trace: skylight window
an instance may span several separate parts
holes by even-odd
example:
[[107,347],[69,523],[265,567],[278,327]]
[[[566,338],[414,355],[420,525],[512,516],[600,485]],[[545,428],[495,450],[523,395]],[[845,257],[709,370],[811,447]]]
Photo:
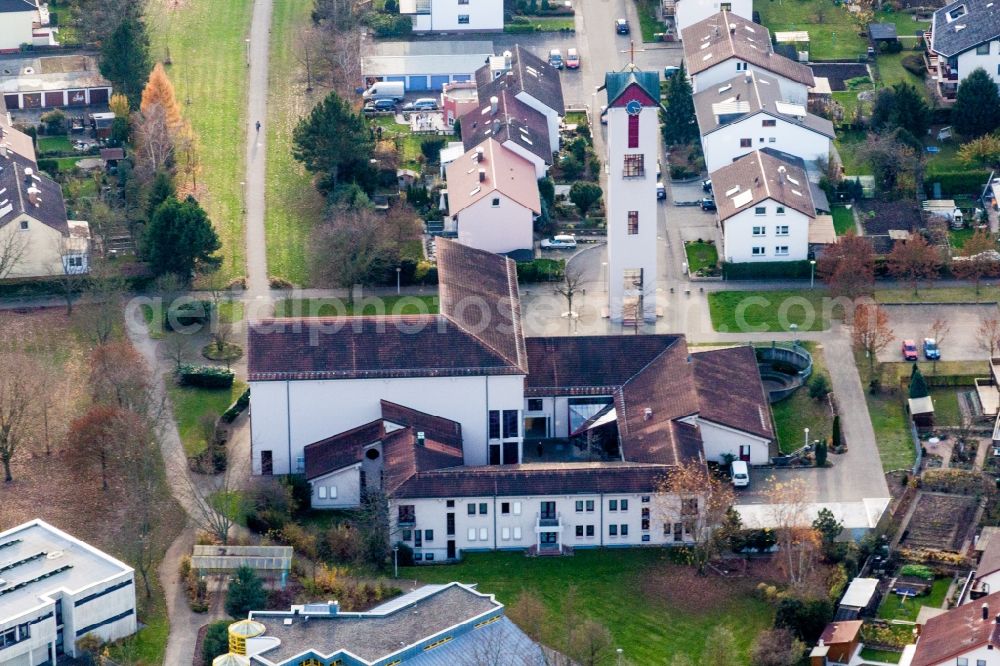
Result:
[[965,5],[960,5],[947,13],[947,18],[949,22],[956,20],[967,14],[967,9]]
[[721,94],[727,91],[732,89],[732,85],[727,83],[723,86],[719,88],[718,89],[718,94]]
[[725,196],[732,196],[740,191],[740,187],[741,186],[737,185],[725,192]]

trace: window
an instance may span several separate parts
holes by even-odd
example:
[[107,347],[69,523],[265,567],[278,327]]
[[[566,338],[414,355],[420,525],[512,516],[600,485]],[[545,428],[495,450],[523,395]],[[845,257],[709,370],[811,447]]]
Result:
[[762,122],[762,127],[775,127],[776,125],[776,119],[763,119]]
[[650,512],[648,508],[643,508],[641,516],[641,529],[644,531],[648,531],[650,528]]
[[618,509],[618,501],[616,500],[609,500],[609,511],[617,511]]
[[696,515],[698,512],[698,498],[688,498],[686,499],[682,499],[681,510],[681,515],[684,516]]
[[519,435],[519,410],[503,410],[503,437],[506,439],[517,438]]
[[976,55],[989,55],[990,51],[990,44],[991,43],[987,42],[976,47]]
[[752,226],[752,236],[764,236],[766,232],[766,227],[762,226]]
[[454,508],[455,506],[455,500],[446,500],[446,507],[449,508]]
[[639,148],[639,115],[628,115],[628,148]]
[[483,502],[485,503],[479,503],[479,514],[482,515],[486,515],[488,512],[488,503]]
[[329,497],[331,499],[336,499],[337,497],[337,487],[335,486],[330,486],[328,487]]
[[508,515],[510,512],[510,503],[508,502],[502,502],[501,505],[501,514],[504,515]]
[[527,410],[534,412],[539,411],[543,411],[543,400],[539,398],[532,398],[527,401],[528,403]]
[[776,215],[785,215],[785,207],[783,206],[777,206],[776,209]]
[[415,523],[415,505],[398,505],[398,522],[402,524],[411,524]]
[[422,547],[423,543],[423,535],[422,531],[418,529],[414,531],[414,547],[418,548]]
[[467,5],[469,4],[469,0],[458,0],[458,5]]
[[586,536],[589,537],[594,537],[595,535],[595,529],[594,525],[587,525],[586,528]]
[[29,226],[29,221],[27,220],[22,220],[20,223],[20,229],[23,230],[28,230]]
[[968,666],[968,659],[966,658],[960,657],[955,660],[957,661],[956,662],[957,666]]
[[752,256],[765,256],[765,247],[756,246],[752,248]]
[[455,531],[455,513],[448,513],[446,516],[446,536],[454,536],[456,532]]
[[481,527],[479,530],[479,540],[482,541],[487,541],[488,539],[488,531],[486,527]]
[[461,25],[468,25],[470,22],[469,15],[458,15],[458,24]]
[[413,556],[414,561],[422,561],[423,557],[422,553],[414,553]]
[[789,236],[789,225],[778,225],[776,228],[776,236]]
[[743,148],[748,148],[752,147],[752,140],[749,138],[741,138],[740,141],[740,147]]
[[433,530],[431,529],[426,529],[428,530],[424,530],[424,540],[428,542],[433,541]]
[[425,561],[433,561],[434,559],[434,553],[425,553],[424,556]]
[[768,141],[770,143],[776,143],[776,138],[774,137],[770,137]]
[[628,499],[621,499],[620,502],[620,510],[623,511],[627,511],[628,509]]
[[785,256],[789,255],[789,246],[775,246],[775,256]]
[[644,154],[626,154],[624,158],[623,177],[627,178],[644,177]]
[[617,536],[618,525],[614,524],[609,524],[609,536]]
[[765,137],[760,137],[759,139],[759,143],[764,143],[765,141]]
[[498,197],[494,197],[496,198],[493,198],[491,203],[492,207],[499,207],[500,205],[500,198]]
[[490,410],[488,416],[488,435],[489,439],[500,439],[500,410]]
[[736,70],[739,71],[747,71],[748,67],[748,64],[744,62],[737,62],[736,65]]
[[575,528],[575,534],[577,538],[582,538],[584,535],[584,526],[578,524]]
[[503,527],[501,531],[501,540],[502,540],[506,541],[510,539],[510,528],[506,527]]
[[720,3],[720,11],[732,11],[732,3],[730,2],[722,2],[724,3]]
[[[966,14],[966,7],[963,5],[961,5],[947,13],[947,17],[949,22],[956,20],[960,18]],[[959,666],[964,666],[960,664]]]
[[72,256],[67,258],[68,266],[71,267],[75,267],[79,268],[83,266],[83,257],[77,256]]
[[517,516],[517,515],[521,515],[521,502],[517,501],[513,502],[513,514]]
[[628,235],[634,235],[638,234],[638,226],[639,220],[638,215],[638,211],[628,211],[628,216],[627,231]]
[[594,500],[587,500],[586,503],[586,511],[589,512],[593,512],[594,510]]
[[757,216],[765,216],[767,211],[766,206],[759,206],[754,208],[754,214]]
[[673,524],[673,541],[679,542],[683,541],[683,523],[677,522]]
[[620,535],[623,536],[627,536],[628,534],[628,524],[621,524],[620,527]]
[[472,516],[476,515],[476,504],[472,503],[471,503],[467,505],[467,509],[468,515]]
[[515,526],[513,529],[513,539],[518,541],[522,539],[522,532],[521,527]]
[[584,508],[584,502],[581,500],[575,502],[575,508],[576,512],[583,512]]
[[[644,503],[649,503],[650,501],[650,496],[642,496],[641,498],[641,502]],[[644,511],[648,511],[648,509],[644,509]]]
[[477,540],[477,529],[471,526],[468,530],[468,535],[467,540],[471,542]]
[[326,486],[317,486],[317,497],[320,499],[326,499],[327,494],[326,491]]
[[986,660],[978,659],[977,658],[976,666],[986,666]]

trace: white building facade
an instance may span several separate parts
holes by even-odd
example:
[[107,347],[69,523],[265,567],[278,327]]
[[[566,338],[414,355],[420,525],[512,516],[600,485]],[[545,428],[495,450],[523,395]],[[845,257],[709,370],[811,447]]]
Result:
[[659,123],[659,78],[656,72],[641,72],[630,66],[625,71],[608,73],[604,82],[608,97],[607,123],[608,127],[607,156],[608,181],[606,202],[608,237],[608,276],[609,310],[612,321],[656,320],[657,249],[658,203],[656,196],[656,167],[660,140]]
[[702,136],[703,152],[707,170],[712,172],[753,151],[764,148],[770,148],[797,156],[808,162],[829,158],[831,138],[825,134],[771,115],[760,113],[720,127]]
[[688,27],[698,22],[715,15],[724,10],[748,20],[752,20],[753,6],[753,0],[732,0],[728,1],[712,0],[675,0],[675,16],[676,28],[679,33]]
[[1000,86],[1000,12],[992,0],[956,0],[934,12],[928,49],[930,65],[939,94],[948,99],[953,99],[960,83],[975,69],[982,68]]
[[503,2],[499,0],[400,0],[400,14],[412,16],[413,31],[418,33],[441,32],[502,32],[504,27],[503,18]]
[[[734,57],[718,63],[690,76],[693,92],[697,93],[715,86],[721,86],[734,77],[750,71],[777,79],[783,98],[791,102],[803,105],[807,103],[809,86],[803,83],[779,74],[770,69],[765,68],[750,62]],[[782,57],[774,55],[774,59]]]
[[0,9],[0,51],[18,51],[22,44],[33,44],[34,36],[34,24],[40,21],[37,0],[7,0]]
[[806,259],[808,255],[808,236],[809,224],[812,218],[773,199],[765,199],[751,207],[723,220],[724,252],[725,262],[737,263],[752,262],[797,261]]

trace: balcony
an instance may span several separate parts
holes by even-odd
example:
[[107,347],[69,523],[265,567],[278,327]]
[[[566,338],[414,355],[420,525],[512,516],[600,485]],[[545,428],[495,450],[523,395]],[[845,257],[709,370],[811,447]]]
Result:
[[427,15],[431,14],[431,8],[432,0],[400,0],[399,7],[400,14],[405,15]]
[[536,513],[536,526],[535,531],[536,533],[547,532],[561,532],[563,527],[561,520],[561,512],[556,514],[553,516],[548,514],[544,515],[540,513]]

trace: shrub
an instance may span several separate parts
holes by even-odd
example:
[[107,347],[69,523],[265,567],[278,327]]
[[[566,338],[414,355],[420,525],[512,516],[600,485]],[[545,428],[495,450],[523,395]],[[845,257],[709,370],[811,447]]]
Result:
[[523,283],[531,283],[547,281],[558,280],[562,278],[565,267],[565,260],[557,259],[538,258],[528,262],[517,262],[517,273],[519,281]]
[[248,388],[240,396],[233,405],[228,408],[223,414],[221,418],[226,423],[231,423],[249,406],[250,394],[250,389]]
[[48,174],[53,177],[58,176],[60,169],[58,160],[52,159],[39,159],[37,164],[40,171],[46,172]]
[[44,124],[46,133],[50,135],[59,135],[67,133],[67,117],[65,113],[57,108],[41,115],[40,120]]
[[446,141],[443,137],[426,138],[420,144],[421,152],[429,164],[437,163],[440,157],[440,151],[444,148]]
[[202,645],[202,659],[204,664],[208,665],[217,657],[228,652],[228,629],[230,622],[223,620],[209,624],[205,634]]
[[723,274],[726,280],[749,280],[778,278],[795,279],[808,279],[810,275],[810,265],[808,261],[769,262],[723,263]]
[[330,527],[318,542],[317,547],[321,558],[325,560],[348,564],[358,561],[360,557],[359,547],[360,537],[356,529],[351,524],[340,524]]
[[825,439],[817,443],[815,450],[815,464],[819,467],[825,467],[827,463],[828,448]]
[[914,54],[908,54],[902,58],[901,65],[909,72],[914,75],[922,78],[925,76],[926,72],[923,61],[921,56]]
[[379,38],[409,36],[412,32],[412,21],[408,15],[375,13],[369,16],[368,22],[375,36]]
[[414,562],[413,557],[413,551],[410,546],[403,542],[397,542],[396,548],[398,548],[397,557],[398,566],[413,566]]
[[893,41],[889,41],[883,42],[881,46],[881,50],[883,53],[892,54],[898,53],[902,51],[902,44],[897,40]]
[[819,638],[828,622],[832,619],[834,610],[831,602],[825,599],[818,599],[804,600],[796,598],[786,598],[779,602],[774,622],[775,628],[785,628],[789,630],[798,638],[808,644],[813,644]]
[[186,364],[181,366],[178,377],[181,385],[208,388],[230,388],[234,382],[235,374],[230,370],[215,366],[195,366]]
[[816,373],[811,380],[809,384],[809,394],[812,399],[817,400],[825,398],[831,391],[829,381],[824,373]]
[[927,580],[933,580],[935,576],[933,569],[927,565],[919,564],[906,564],[901,567],[899,573],[902,576],[918,577]]
[[942,196],[964,195],[973,194],[978,195],[989,178],[988,172],[980,170],[971,171],[928,173],[925,178],[925,191],[929,197],[934,196],[934,184],[939,182]]
[[225,605],[226,613],[235,618],[245,618],[251,610],[261,610],[266,602],[266,594],[261,581],[253,569],[244,566],[237,569],[228,587]]

